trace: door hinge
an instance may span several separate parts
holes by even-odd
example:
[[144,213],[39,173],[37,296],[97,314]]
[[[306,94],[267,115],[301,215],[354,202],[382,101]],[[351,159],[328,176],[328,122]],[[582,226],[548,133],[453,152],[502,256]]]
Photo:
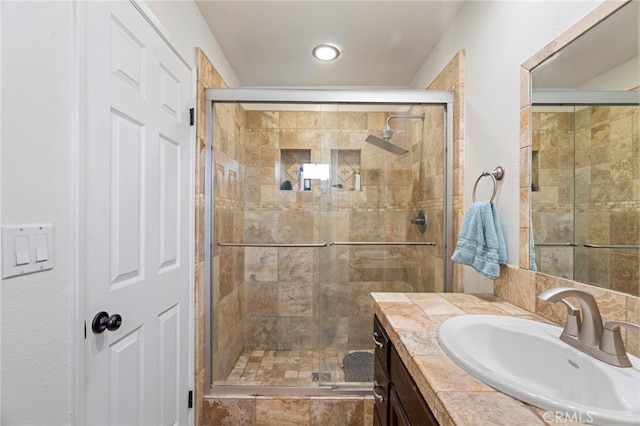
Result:
[[189,110],[190,116],[190,125],[193,126],[195,122],[195,118],[194,115],[195,113],[194,108],[190,108]]
[[188,408],[193,408],[193,390],[189,390],[188,395]]

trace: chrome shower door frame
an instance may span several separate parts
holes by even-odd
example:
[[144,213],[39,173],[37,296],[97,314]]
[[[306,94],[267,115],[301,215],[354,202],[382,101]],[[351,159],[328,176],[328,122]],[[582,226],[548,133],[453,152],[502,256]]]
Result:
[[[214,103],[242,103],[295,104],[317,104],[326,103],[342,105],[350,104],[426,105],[443,106],[445,111],[444,118],[445,139],[444,156],[445,171],[444,175],[445,203],[443,258],[444,286],[445,292],[451,292],[453,287],[451,255],[453,251],[453,101],[453,92],[445,91],[410,90],[334,90],[312,89],[230,89],[209,88],[205,90],[206,113],[205,195],[205,242],[204,253],[205,259],[204,282],[205,312],[205,394],[210,393],[213,383],[211,357],[212,336],[211,331],[212,310],[211,306],[212,282],[213,219],[214,208],[213,201],[213,177],[212,173],[214,138]],[[278,395],[277,389],[268,391],[268,387],[260,387],[261,394],[274,392]],[[340,389],[323,389],[335,395]],[[314,393],[323,393],[321,388],[313,387]],[[351,388],[347,385],[342,391],[349,393]],[[238,387],[233,386],[235,393]]]

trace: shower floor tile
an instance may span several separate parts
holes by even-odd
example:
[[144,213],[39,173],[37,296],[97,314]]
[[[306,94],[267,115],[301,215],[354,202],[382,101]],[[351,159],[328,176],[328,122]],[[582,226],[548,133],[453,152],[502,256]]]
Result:
[[335,383],[344,382],[344,372],[342,368],[342,363],[344,356],[353,351],[338,351],[334,350],[314,351],[295,350],[289,351],[248,350],[242,353],[226,380],[215,380],[214,385],[308,385],[322,383]]

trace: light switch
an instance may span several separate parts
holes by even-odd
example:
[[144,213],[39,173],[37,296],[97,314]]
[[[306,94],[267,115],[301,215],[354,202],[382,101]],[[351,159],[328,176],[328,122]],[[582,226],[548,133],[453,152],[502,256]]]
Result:
[[2,226],[2,279],[24,275],[32,273],[46,271],[53,268],[53,226],[49,224],[35,225]]
[[29,264],[30,261],[29,239],[28,235],[19,235],[14,238],[14,256],[15,260],[14,265],[19,266]]
[[34,238],[35,242],[36,258],[36,262],[43,262],[49,260],[48,243],[48,238],[47,234],[35,234]]

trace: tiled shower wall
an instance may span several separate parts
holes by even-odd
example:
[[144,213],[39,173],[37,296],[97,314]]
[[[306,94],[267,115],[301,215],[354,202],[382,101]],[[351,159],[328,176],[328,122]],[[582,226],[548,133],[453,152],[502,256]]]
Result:
[[[219,241],[244,241],[244,196],[245,156],[243,144],[237,142],[243,140],[246,126],[245,111],[238,105],[229,104],[216,107],[215,116],[215,137],[213,174],[215,211],[214,216],[215,227],[218,231],[214,236],[212,267],[213,281],[218,284],[212,289],[212,311],[218,315],[213,325],[216,338],[212,345],[213,357],[217,362],[212,366],[213,374],[225,374],[230,367],[226,363],[233,363],[243,350],[244,344],[242,309],[244,273],[244,252],[242,248],[217,247]],[[195,277],[195,393],[194,397],[196,418],[195,424],[203,424],[203,391],[205,387],[205,341],[205,280],[205,247],[207,243],[204,233],[206,219],[205,213],[206,105],[204,94],[205,88],[225,88],[226,84],[201,50],[197,48],[197,122],[196,137],[197,143],[196,166],[196,254]]]
[[[247,242],[272,243],[300,243],[360,241],[437,241],[437,247],[369,246],[363,247],[331,246],[316,248],[247,248],[245,263],[245,347],[251,349],[335,349],[342,350],[370,348],[371,321],[373,310],[368,294],[373,291],[433,291],[442,289],[441,220],[443,197],[443,119],[442,108],[420,107],[407,112],[413,114],[428,113],[425,123],[418,119],[396,120],[391,125],[397,130],[392,141],[411,150],[405,156],[396,156],[364,141],[369,134],[379,134],[390,112],[248,111],[246,140],[247,170],[245,237]],[[343,179],[326,183],[313,179],[310,191],[298,191],[296,171],[298,164],[282,164],[282,149],[291,152],[308,152],[311,163],[331,163]],[[431,221],[429,231],[423,235],[410,222],[418,207],[427,210]],[[345,189],[353,188],[351,180],[356,169],[361,173],[361,191],[333,190],[330,183],[342,183]],[[279,190],[281,182],[294,179],[293,190]]]
[[231,369],[242,352],[245,344],[243,308],[244,293],[245,253],[242,247],[218,246],[219,242],[244,242],[245,227],[244,223],[245,153],[242,141],[245,136],[245,110],[238,104],[219,104],[215,106],[214,117],[213,192],[214,243],[212,248],[213,258],[212,283],[212,310],[214,314],[213,329],[213,377],[225,377]]
[[[413,292],[444,292],[444,266],[443,259],[445,199],[444,119],[445,110],[440,107],[422,107],[412,107],[411,114],[426,114],[424,123],[413,121],[409,133],[416,143],[411,160],[412,180],[411,187],[410,206],[406,220],[407,226],[407,241],[431,241],[437,244],[432,247],[413,247],[407,250],[407,259],[405,265],[407,280]],[[421,235],[417,226],[409,224],[411,218],[415,217],[420,210],[424,210],[427,216],[427,231]]]
[[640,256],[637,250],[592,248],[582,247],[584,243],[607,245],[640,245],[640,200],[637,189],[640,185],[637,167],[640,159],[640,108],[631,106],[589,106],[577,108],[576,112],[532,112],[532,181],[535,188],[531,195],[533,228],[536,243],[563,243],[575,241],[579,244],[576,248],[570,247],[538,247],[535,252],[538,269],[546,273],[597,285],[601,287],[633,294],[640,292]]

